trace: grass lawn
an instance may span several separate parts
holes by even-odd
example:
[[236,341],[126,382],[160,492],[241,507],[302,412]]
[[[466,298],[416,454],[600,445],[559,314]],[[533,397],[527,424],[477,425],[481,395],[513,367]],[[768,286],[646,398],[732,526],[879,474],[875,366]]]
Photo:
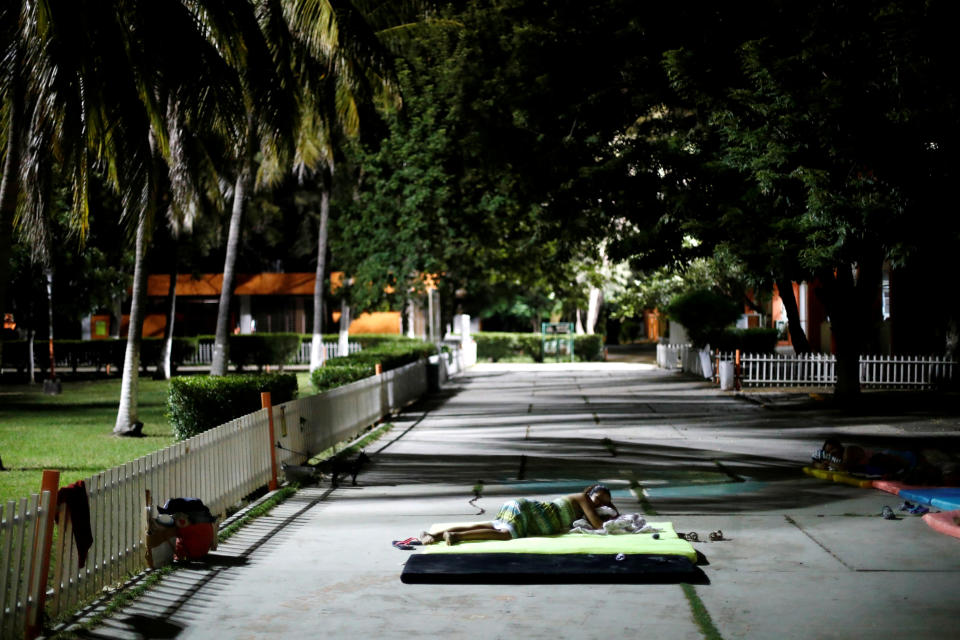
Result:
[[[121,384],[119,378],[91,381],[63,381],[63,394],[49,397],[42,392],[42,385],[0,385],[0,458],[7,471],[0,472],[0,503],[27,496],[39,490],[43,469],[59,469],[61,473],[61,486],[135,459],[174,443],[172,431],[165,414],[168,383],[143,376],[139,380],[139,418],[144,424],[144,438],[122,438],[111,435],[117,413]],[[311,393],[308,373],[298,372],[298,380],[301,396]]]
[[61,473],[61,486],[135,459],[173,443],[172,431],[165,415],[165,407],[168,383],[141,376],[139,383],[139,418],[144,424],[144,438],[120,438],[112,435],[119,402],[120,382],[118,378],[93,381],[63,381],[63,394],[49,397],[43,393],[41,385],[5,385],[0,388],[0,457],[8,471],[0,472],[0,501],[21,498],[38,491],[43,469],[59,469]]

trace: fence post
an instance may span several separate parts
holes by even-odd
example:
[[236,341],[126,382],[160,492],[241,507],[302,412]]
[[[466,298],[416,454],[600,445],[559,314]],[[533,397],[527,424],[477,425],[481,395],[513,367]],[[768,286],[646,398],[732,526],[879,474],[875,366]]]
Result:
[[261,400],[262,408],[267,409],[268,414],[269,436],[269,444],[271,468],[271,475],[268,488],[271,492],[278,488],[277,475],[276,444],[271,396],[271,392],[261,392]]
[[59,487],[60,471],[45,469],[42,476],[40,494],[47,490],[50,496],[47,508],[46,524],[43,530],[38,527],[35,533],[33,544],[34,562],[40,564],[39,576],[37,585],[31,584],[29,592],[36,594],[36,599],[27,609],[26,639],[31,640],[39,636],[42,629],[51,552],[53,528],[55,519],[52,515],[56,511],[57,495]]
[[741,390],[741,353],[739,349],[735,349],[734,376],[734,388],[737,392]]

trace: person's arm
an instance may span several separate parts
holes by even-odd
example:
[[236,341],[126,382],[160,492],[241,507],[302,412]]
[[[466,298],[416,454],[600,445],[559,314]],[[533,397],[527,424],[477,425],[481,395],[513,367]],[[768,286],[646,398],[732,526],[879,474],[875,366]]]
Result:
[[603,526],[603,520],[597,513],[591,501],[584,493],[573,494],[569,497],[579,506],[582,511],[584,516],[590,524],[593,529],[601,529]]

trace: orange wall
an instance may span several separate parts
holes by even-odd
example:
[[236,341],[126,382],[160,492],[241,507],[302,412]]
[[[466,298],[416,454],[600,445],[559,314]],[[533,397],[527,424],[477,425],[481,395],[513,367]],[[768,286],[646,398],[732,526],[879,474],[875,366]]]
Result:
[[[166,323],[166,318],[164,314],[147,314],[144,319],[144,323],[142,333],[142,337],[163,337],[164,330]],[[128,335],[129,329],[129,315],[124,314],[121,321],[119,337],[124,340]]]
[[[361,334],[376,333],[400,335],[402,331],[401,312],[374,312],[372,313],[364,313],[351,322],[348,332],[352,334]],[[150,314],[145,317],[142,337],[163,337],[166,320],[164,314]],[[128,332],[129,316],[125,314],[122,319],[120,336],[125,338]],[[339,312],[334,312],[334,322],[339,318]]]
[[[358,317],[351,321],[348,331],[349,334],[358,334],[379,333],[400,335],[402,332],[402,326],[401,313],[397,311],[390,312],[365,312]],[[340,311],[333,311],[332,318],[334,322],[338,322],[340,317]]]

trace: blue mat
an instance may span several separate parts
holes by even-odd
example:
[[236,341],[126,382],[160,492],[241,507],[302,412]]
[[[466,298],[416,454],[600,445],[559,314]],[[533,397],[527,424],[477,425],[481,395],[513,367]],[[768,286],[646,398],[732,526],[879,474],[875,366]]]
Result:
[[899,492],[899,497],[905,500],[928,505],[944,510],[955,510],[960,509],[960,487],[942,487],[936,488],[902,489]]
[[644,487],[645,493],[649,499],[665,498],[690,498],[720,496],[733,496],[745,493],[758,492],[765,488],[765,483],[748,479],[743,482],[727,482],[720,484],[699,484],[679,486]]

